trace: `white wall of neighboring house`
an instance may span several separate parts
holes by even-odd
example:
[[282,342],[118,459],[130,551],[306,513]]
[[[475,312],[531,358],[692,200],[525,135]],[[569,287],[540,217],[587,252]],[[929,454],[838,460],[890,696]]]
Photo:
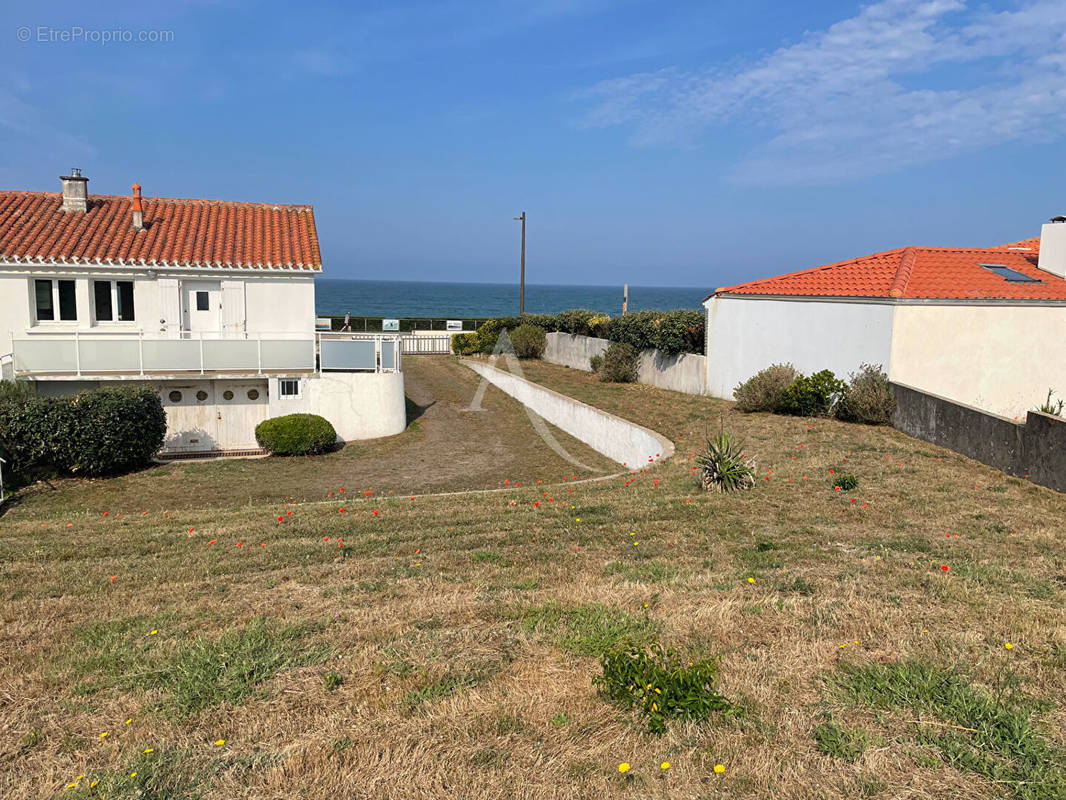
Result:
[[1066,397],[1066,306],[946,304],[900,304],[896,310],[889,377],[894,381],[1002,416],[1024,418],[1026,412],[1045,401],[1049,387],[1060,397]]
[[844,380],[863,363],[881,364],[887,370],[891,353],[893,322],[893,305],[884,303],[852,301],[843,302],[752,298],[732,296],[711,297],[704,305],[707,310],[707,391],[712,396],[732,399],[734,387],[774,363],[791,363],[805,375],[828,368]]

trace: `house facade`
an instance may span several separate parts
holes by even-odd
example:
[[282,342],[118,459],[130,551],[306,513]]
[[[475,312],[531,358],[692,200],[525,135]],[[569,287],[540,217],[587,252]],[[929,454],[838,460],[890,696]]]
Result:
[[880,364],[892,381],[1002,416],[1021,417],[1045,400],[1049,388],[1066,397],[1066,219],[1058,217],[1043,226],[1041,236],[992,248],[908,247],[717,290],[706,299],[708,392],[717,397],[732,398],[734,387],[770,364],[789,362],[806,375],[825,368],[844,378],[862,363]]
[[255,425],[270,417],[299,412],[320,414],[331,421],[343,441],[396,434],[406,427],[400,342],[395,336],[336,336],[315,331],[315,276],[321,274],[322,262],[312,208],[303,206],[142,197],[136,183],[131,197],[88,194],[88,179],[75,170],[62,178],[60,193],[0,191],[0,367],[3,378],[32,382],[39,395],[62,395],[119,382],[147,383],[159,393],[169,421],[164,454],[255,452]]

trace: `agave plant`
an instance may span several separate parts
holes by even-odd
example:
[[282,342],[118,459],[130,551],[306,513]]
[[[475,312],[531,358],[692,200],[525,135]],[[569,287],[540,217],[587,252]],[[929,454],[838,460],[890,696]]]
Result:
[[757,465],[754,460],[745,456],[743,444],[731,435],[723,432],[708,440],[705,452],[695,458],[698,465],[697,480],[703,490],[713,490],[719,493],[750,489],[755,486]]

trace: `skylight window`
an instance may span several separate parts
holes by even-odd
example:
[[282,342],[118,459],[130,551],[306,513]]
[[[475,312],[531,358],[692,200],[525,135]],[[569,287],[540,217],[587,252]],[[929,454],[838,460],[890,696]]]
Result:
[[1040,279],[1030,276],[1001,264],[979,264],[979,266],[996,274],[1003,278],[1008,282],[1013,283],[1043,283]]

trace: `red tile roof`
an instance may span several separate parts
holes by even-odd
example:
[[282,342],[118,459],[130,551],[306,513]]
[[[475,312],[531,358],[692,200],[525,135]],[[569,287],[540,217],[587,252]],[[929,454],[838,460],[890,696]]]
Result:
[[[1066,280],[1038,269],[1039,241],[1038,237],[989,248],[955,248],[907,247],[765,279],[717,289],[712,295],[736,295],[974,300],[1041,300],[1066,301]],[[980,264],[1002,265],[1041,282],[1010,282]]]
[[90,195],[87,212],[62,212],[60,193],[0,191],[0,260],[27,262],[107,263],[165,266],[321,270],[321,257],[312,207],[183,199],[143,198],[145,230],[137,232],[132,229],[132,198],[120,196]]

